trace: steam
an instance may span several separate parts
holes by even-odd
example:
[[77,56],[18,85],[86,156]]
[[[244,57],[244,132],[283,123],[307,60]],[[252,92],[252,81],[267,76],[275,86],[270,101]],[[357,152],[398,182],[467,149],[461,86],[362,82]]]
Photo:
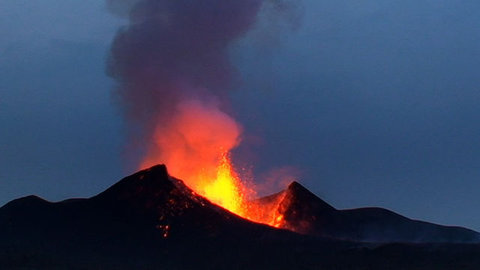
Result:
[[119,83],[115,93],[126,120],[131,148],[140,149],[143,157],[138,166],[144,167],[158,163],[166,163],[173,175],[186,179],[200,172],[208,178],[215,173],[208,168],[214,168],[221,156],[237,146],[241,139],[241,126],[228,113],[228,90],[232,88],[234,69],[228,55],[229,46],[236,40],[248,32],[255,24],[261,10],[269,9],[271,14],[291,14],[287,10],[292,3],[286,0],[112,0],[106,0],[108,9],[114,14],[128,19],[129,24],[118,31],[112,45],[107,69],[109,75]]

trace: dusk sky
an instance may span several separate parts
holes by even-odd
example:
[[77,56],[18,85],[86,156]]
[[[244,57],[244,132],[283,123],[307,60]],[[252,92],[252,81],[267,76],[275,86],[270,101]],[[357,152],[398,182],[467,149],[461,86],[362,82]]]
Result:
[[[480,231],[480,93],[480,2],[467,0],[406,0],[402,1],[384,0],[303,0],[301,19],[290,24],[270,24],[269,18],[260,17],[259,25],[229,48],[232,62],[237,70],[236,84],[231,92],[231,112],[244,128],[243,144],[234,154],[234,162],[251,167],[258,182],[281,175],[290,175],[329,203],[340,209],[373,206],[385,207],[408,217],[448,225],[460,225]],[[115,82],[106,75],[106,61],[112,41],[119,27],[128,23],[108,12],[104,0],[0,0],[0,206],[17,197],[35,194],[52,201],[75,197],[93,196],[137,169],[125,148],[126,135],[124,122],[113,89]]]

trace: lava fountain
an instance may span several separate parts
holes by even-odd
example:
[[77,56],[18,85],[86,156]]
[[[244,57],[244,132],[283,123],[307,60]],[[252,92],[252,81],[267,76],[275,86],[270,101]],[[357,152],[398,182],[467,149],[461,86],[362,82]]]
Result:
[[241,180],[230,159],[230,152],[240,143],[242,128],[227,112],[229,95],[227,91],[233,87],[234,68],[230,60],[230,46],[254,27],[260,12],[268,9],[281,13],[288,9],[288,0],[208,0],[202,1],[180,0],[106,0],[108,9],[121,18],[128,20],[128,24],[118,30],[112,44],[106,72],[118,83],[114,94],[124,114],[128,134],[126,148],[132,151],[134,157],[146,153],[139,166],[143,168],[160,163],[166,164],[171,174],[181,179],[196,192],[230,211],[248,219],[264,223],[274,224],[271,215],[256,214],[257,207],[249,201],[255,197],[254,189]]
[[175,117],[167,123],[158,127],[154,135],[154,145],[147,153],[141,167],[146,168],[159,163],[166,163],[172,175],[181,179],[197,193],[205,197],[214,203],[238,215],[251,220],[264,223],[269,223],[255,218],[254,207],[249,202],[255,195],[254,187],[241,180],[230,159],[230,151],[240,143],[241,127],[232,117],[221,111],[215,102],[203,102],[199,100],[187,100],[178,104],[174,113]]

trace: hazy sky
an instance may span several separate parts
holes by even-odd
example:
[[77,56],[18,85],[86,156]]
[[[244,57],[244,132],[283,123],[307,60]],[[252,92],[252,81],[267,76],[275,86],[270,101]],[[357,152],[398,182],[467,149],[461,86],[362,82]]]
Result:
[[[303,22],[294,33],[281,28],[252,32],[232,48],[231,54],[239,74],[239,84],[231,96],[235,115],[244,126],[246,146],[236,152],[237,162],[252,161],[257,176],[263,178],[286,171],[299,175],[299,181],[337,208],[372,206],[386,207],[407,216],[443,224],[456,224],[480,230],[480,102],[480,1],[406,0],[402,1],[384,0],[305,0]],[[49,200],[93,196],[135,169],[125,162],[123,148],[124,132],[120,115],[111,90],[113,83],[105,74],[105,60],[116,29],[125,23],[106,12],[103,0],[0,0],[0,205],[20,196],[37,194]]]

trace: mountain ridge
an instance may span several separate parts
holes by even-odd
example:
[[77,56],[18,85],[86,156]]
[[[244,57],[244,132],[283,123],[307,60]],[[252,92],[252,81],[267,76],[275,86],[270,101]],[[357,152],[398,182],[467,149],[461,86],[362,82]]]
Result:
[[[279,205],[278,212],[284,218],[278,227],[288,229],[299,233],[333,238],[352,241],[375,242],[385,243],[394,242],[427,243],[455,242],[462,243],[480,243],[480,233],[470,229],[458,226],[445,226],[419,220],[414,220],[384,208],[376,207],[369,207],[340,210],[335,208],[314,194],[297,182],[293,182],[283,191],[272,196],[283,196]],[[271,196],[270,200],[276,200]]]
[[[466,269],[480,269],[480,258],[471,254],[480,254],[480,245],[467,244],[427,243],[419,244],[363,243],[336,239],[331,235],[313,234],[302,234],[248,221],[210,202],[192,191],[182,181],[170,176],[164,165],[157,165],[124,178],[100,194],[86,199],[72,199],[54,203],[46,201],[36,196],[29,196],[9,202],[0,209],[0,269],[187,269],[345,269],[384,269],[386,259],[391,269],[457,269],[466,265]],[[288,190],[272,195],[269,199],[273,208],[279,203],[276,199],[281,199],[286,214],[285,219],[307,216],[312,213],[333,213],[338,214],[336,210],[297,183],[293,183]],[[296,205],[311,204],[299,213]],[[289,203],[289,196],[300,204]]]

